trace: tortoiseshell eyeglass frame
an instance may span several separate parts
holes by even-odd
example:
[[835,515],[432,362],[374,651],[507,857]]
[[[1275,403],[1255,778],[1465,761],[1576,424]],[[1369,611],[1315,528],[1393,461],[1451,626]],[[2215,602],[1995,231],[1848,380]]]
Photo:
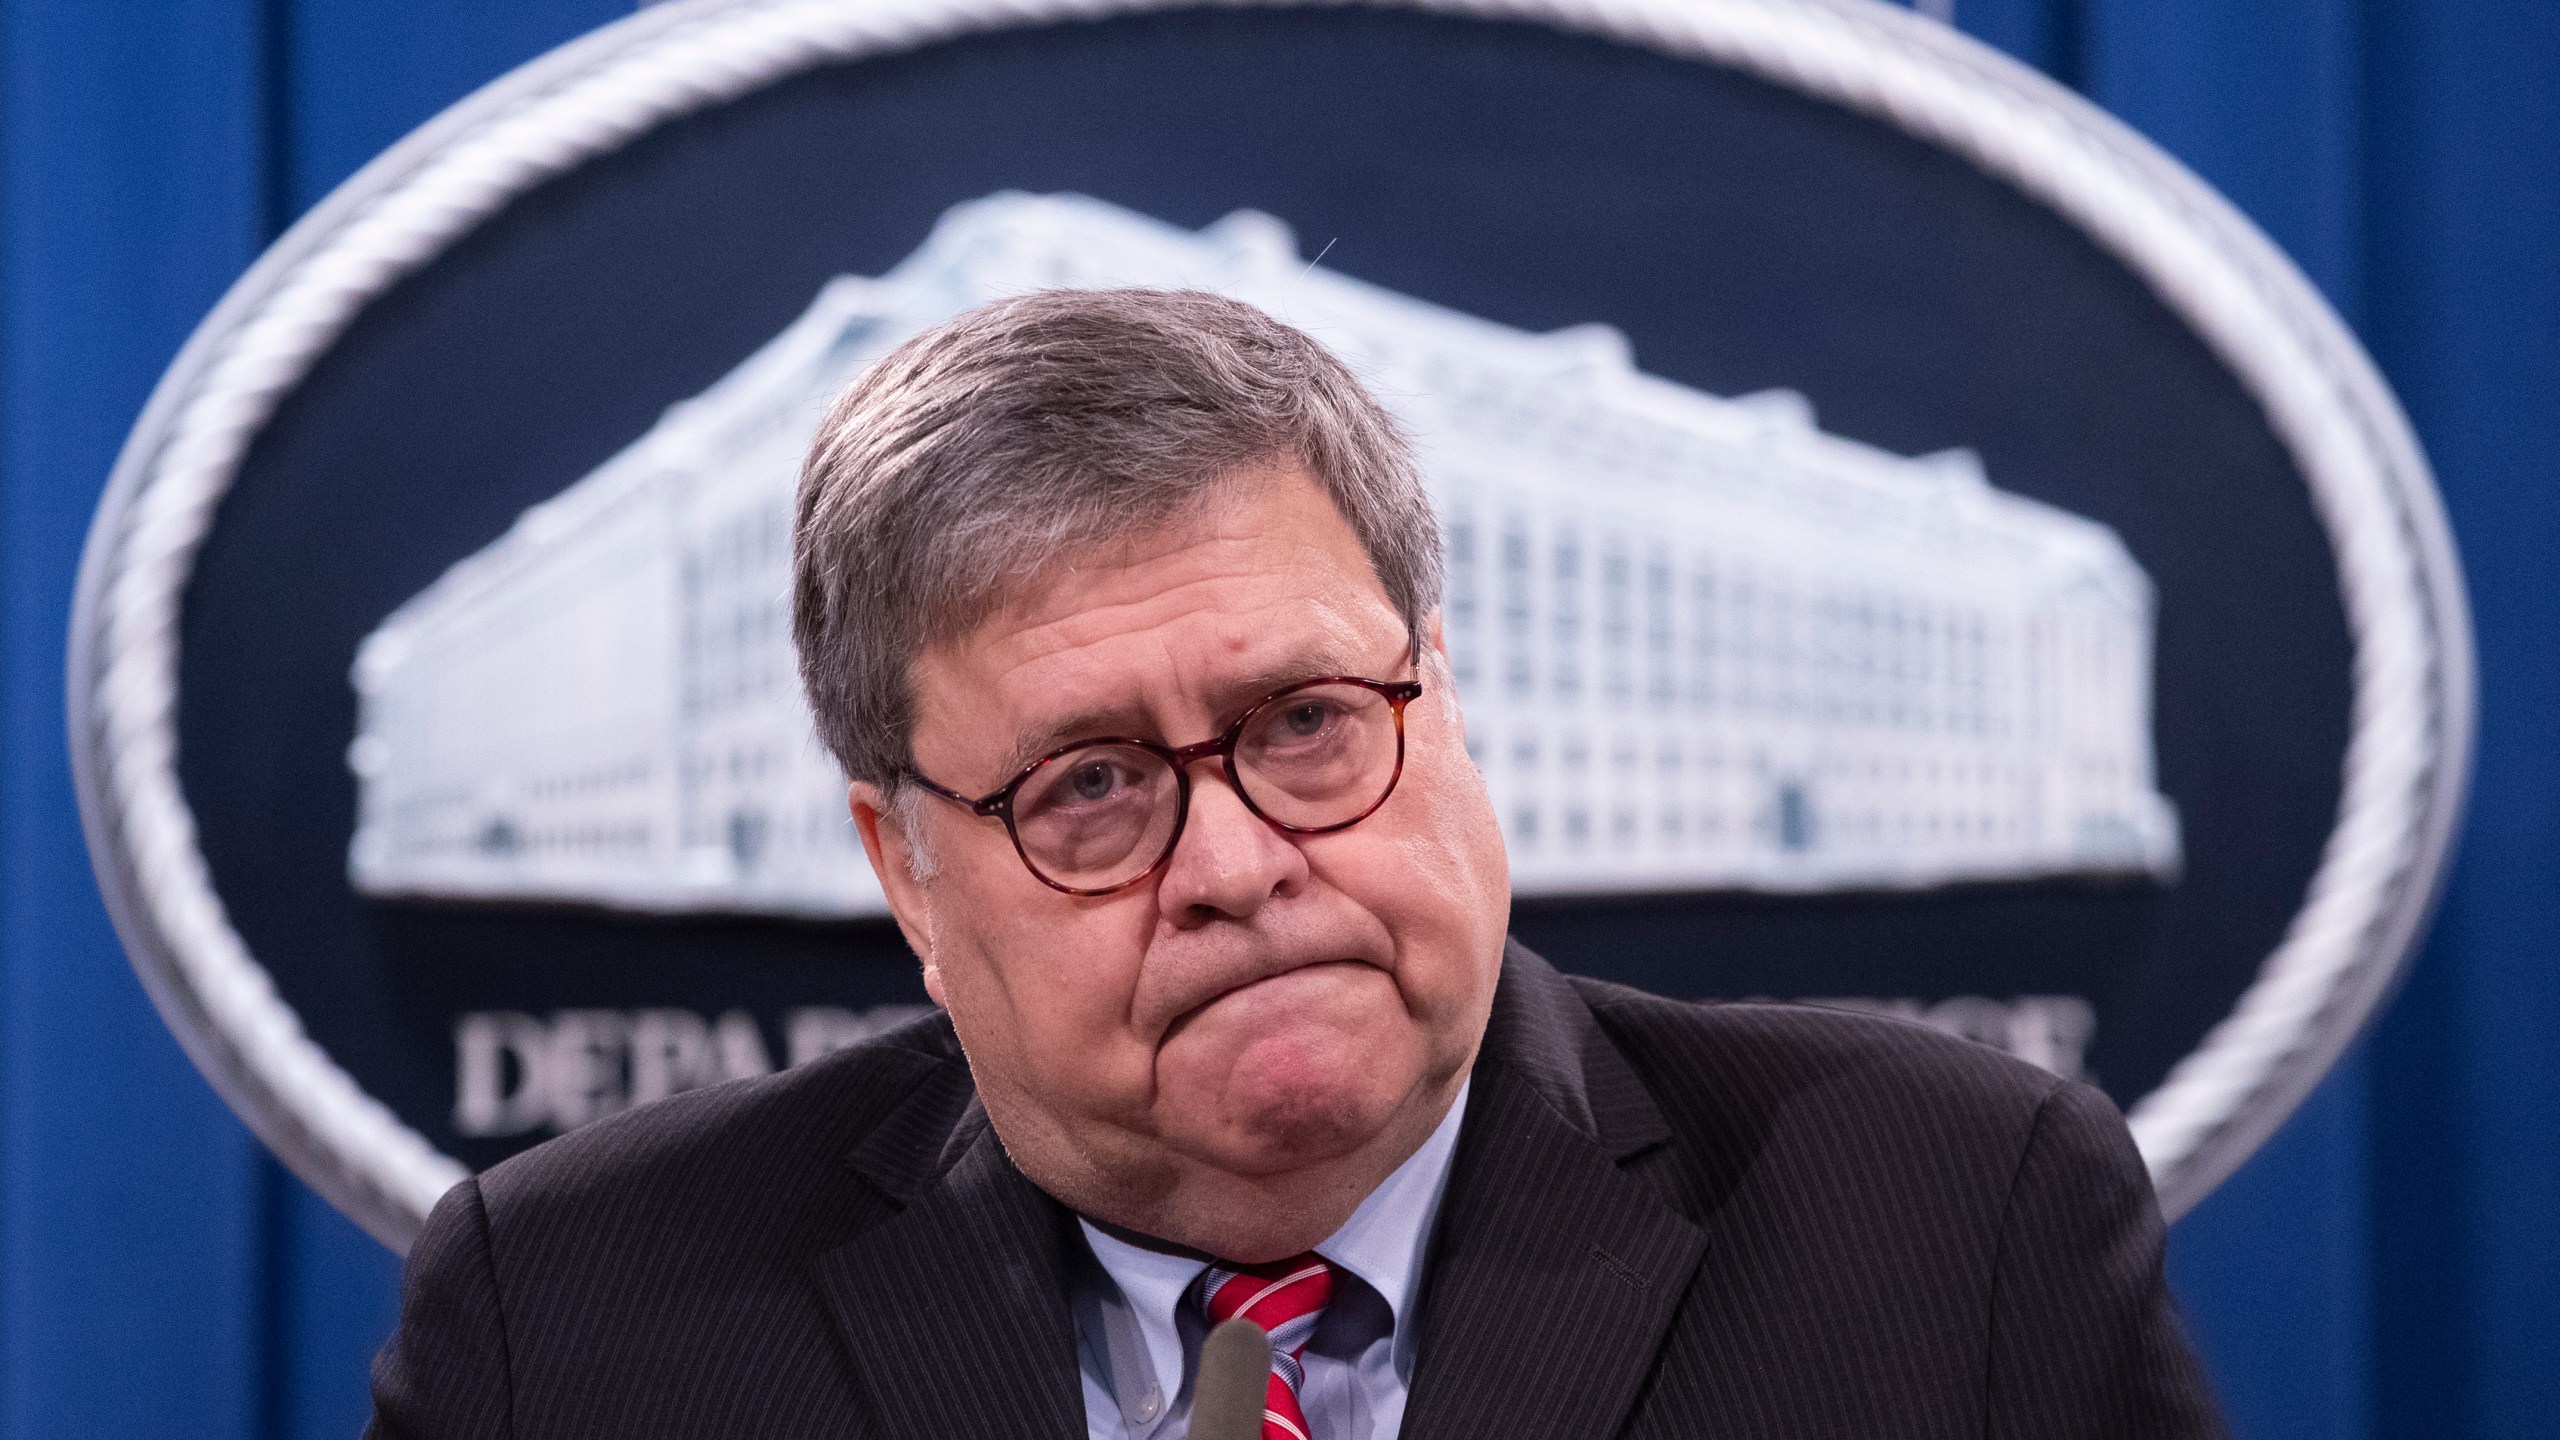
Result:
[[[1229,785],[1252,813],[1275,830],[1291,834],[1327,834],[1349,828],[1375,813],[1396,790],[1405,759],[1404,715],[1406,706],[1424,692],[1419,680],[1382,681],[1355,676],[1326,676],[1295,682],[1250,705],[1219,736],[1179,749],[1137,738],[1106,736],[1075,740],[1031,761],[1002,786],[982,798],[972,799],[911,770],[908,777],[928,792],[969,809],[978,816],[1003,820],[1018,857],[1034,877],[1053,889],[1083,898],[1116,894],[1151,879],[1170,859],[1186,827],[1191,793],[1190,766],[1205,758],[1219,758]],[[1145,869],[1123,881],[1094,889],[1069,886],[1044,873],[1026,850],[1014,822],[1013,803],[1020,788],[1042,769],[1065,756],[1097,746],[1124,746],[1148,752],[1167,762],[1177,780],[1176,816],[1161,853]],[[1375,799],[1356,815],[1321,826],[1294,826],[1263,811],[1238,774],[1233,749],[1255,716],[1292,695],[1323,686],[1352,686],[1372,691],[1387,701],[1393,714],[1396,744],[1394,765]]]

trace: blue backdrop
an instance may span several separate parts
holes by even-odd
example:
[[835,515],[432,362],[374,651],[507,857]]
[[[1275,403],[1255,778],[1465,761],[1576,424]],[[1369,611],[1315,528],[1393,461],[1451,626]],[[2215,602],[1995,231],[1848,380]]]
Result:
[[[2560,1055],[2543,1039],[2560,1018],[2560,866],[2543,859],[2560,833],[2560,593],[2542,580],[2560,546],[2560,8],[2533,0],[1956,0],[1960,25],[2083,90],[2216,182],[2292,253],[2365,339],[2409,407],[2440,474],[2472,586],[2482,653],[2481,762],[2463,852],[2431,942],[2385,1020],[2261,1155],[2172,1232],[2173,1280],[2242,1437],[2560,1434]],[[397,1263],[270,1161],[193,1072],[141,995],[99,908],[74,816],[61,715],[62,644],[79,543],[118,442],[184,335],[272,235],[372,154],[474,86],[628,7],[590,0],[0,0],[0,1009],[0,1435],[348,1436],[363,1422],[365,1363],[394,1316]]]

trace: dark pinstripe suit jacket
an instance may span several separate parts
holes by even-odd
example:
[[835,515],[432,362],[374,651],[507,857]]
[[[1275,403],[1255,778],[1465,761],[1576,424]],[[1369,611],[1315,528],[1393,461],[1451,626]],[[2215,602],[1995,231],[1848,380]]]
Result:
[[[2157,1206],[2123,1124],[2104,1097],[1978,1047],[1895,1022],[1791,1008],[1677,1003],[1559,974],[1516,944],[1507,955],[1426,1274],[1408,1436],[2190,1436],[2220,1431],[2164,1290]],[[429,1437],[1081,1437],[1085,1430],[1063,1272],[1071,1218],[1013,1167],[992,1135],[947,1022],[937,1018],[781,1076],[679,1096],[539,1147],[448,1193],[410,1256],[401,1327],[375,1365],[376,1435]]]

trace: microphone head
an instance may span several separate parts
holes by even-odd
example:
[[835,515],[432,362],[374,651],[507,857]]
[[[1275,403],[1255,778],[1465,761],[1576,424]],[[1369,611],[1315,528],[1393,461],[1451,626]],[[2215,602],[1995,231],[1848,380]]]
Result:
[[1253,1322],[1236,1317],[1215,1326],[1204,1340],[1188,1435],[1190,1440],[1260,1440],[1272,1360],[1272,1348],[1267,1333]]

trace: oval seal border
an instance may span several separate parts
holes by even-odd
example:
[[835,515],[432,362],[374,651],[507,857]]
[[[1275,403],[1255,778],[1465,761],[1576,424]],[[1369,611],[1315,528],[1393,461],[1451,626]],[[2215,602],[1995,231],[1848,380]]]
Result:
[[[2305,478],[2335,556],[2356,660],[2338,816],[2298,912],[2233,1009],[2128,1115],[2169,1216],[2181,1214],[2233,1170],[2299,1103],[2388,995],[2439,891],[2464,799],[2474,727],[2474,653],[2460,569],[2439,497],[2408,422],[2364,351],[2303,276],[2228,201],[2127,127],[2045,77],[1931,20],[1868,0],[1350,0],[1451,15],[1542,24],[1732,69],[1878,119],[1959,156],[2065,217],[2153,289],[2254,395]],[[68,727],[83,823],[108,910],[154,1003],[219,1093],[296,1172],[390,1246],[403,1250],[435,1200],[466,1171],[359,1087],[309,1036],[224,913],[175,767],[180,604],[198,549],[257,432],[366,306],[523,192],[666,123],[820,66],[896,53],[975,33],[1203,5],[1197,0],[676,0],[614,23],[531,62],[466,98],[370,163],[286,232],[199,326],[153,393],[117,461],[82,556],[67,666]],[[1230,7],[1286,7],[1291,0],[1205,0]]]

